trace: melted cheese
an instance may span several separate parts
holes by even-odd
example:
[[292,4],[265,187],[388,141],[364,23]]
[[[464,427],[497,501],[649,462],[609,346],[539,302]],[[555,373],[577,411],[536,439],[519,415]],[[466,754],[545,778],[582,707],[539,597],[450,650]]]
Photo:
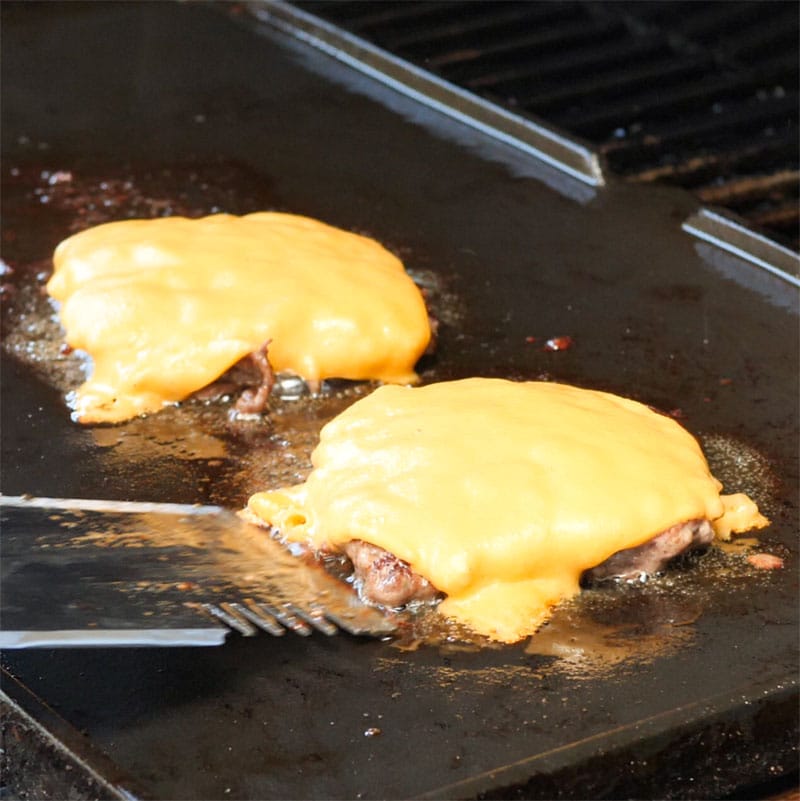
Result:
[[447,595],[439,611],[490,637],[509,643],[534,632],[557,602],[578,593],[581,573],[622,549],[636,546],[676,523],[703,517],[712,521],[719,535],[768,524],[751,502],[727,502],[695,439],[676,422],[638,403],[613,395],[558,384],[475,378],[414,388],[382,386],[326,425],[312,457],[313,469],[304,485],[256,494],[249,501],[249,511],[276,528],[286,539],[307,541],[316,546],[336,547],[351,539],[361,539],[393,552]]
[[403,383],[416,381],[414,366],[429,342],[430,329],[424,300],[398,259],[375,241],[310,219],[288,214],[264,212],[238,217],[222,214],[192,220],[180,217],[113,222],[83,231],[60,243],[54,254],[55,273],[48,284],[48,292],[61,303],[60,316],[69,344],[93,357],[93,374],[74,394],[75,417],[82,422],[113,422],[156,410],[210,384],[243,357],[269,341],[269,360],[276,372],[287,371],[314,381],[331,377]]

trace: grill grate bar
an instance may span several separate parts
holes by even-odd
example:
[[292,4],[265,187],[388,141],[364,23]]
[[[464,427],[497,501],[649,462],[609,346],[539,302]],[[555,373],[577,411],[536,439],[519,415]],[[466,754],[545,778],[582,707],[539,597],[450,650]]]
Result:
[[[687,94],[686,80],[694,76],[700,77],[707,62],[701,57],[675,64],[668,56],[657,60],[640,61],[633,67],[622,72],[615,69],[611,71],[594,71],[586,78],[566,83],[552,82],[551,87],[534,94],[520,94],[515,97],[517,105],[537,113],[552,112],[556,122],[574,109],[580,109],[588,96],[596,98],[595,102],[605,107],[610,100],[624,98],[627,106],[640,107],[631,99],[631,93],[645,86],[651,90],[640,94],[646,102],[652,95],[651,87],[654,81],[659,81],[661,92],[669,91],[670,84],[677,86],[674,90],[683,95]],[[698,93],[693,86],[689,93]],[[614,116],[619,117],[619,111],[615,111]]]
[[619,4],[619,11],[628,16],[635,24],[644,22],[653,28],[674,30],[687,40],[711,43],[727,42],[729,35],[745,28],[755,25],[761,21],[764,10],[757,7],[760,3],[731,1],[699,3],[694,0],[685,0],[681,2],[651,0],[644,5],[637,0],[625,0]]
[[779,172],[761,176],[749,176],[737,178],[724,183],[701,187],[697,189],[697,196],[705,202],[717,204],[723,202],[729,203],[744,202],[754,199],[758,200],[765,195],[777,192],[781,195],[797,195],[798,185],[800,185],[800,170],[783,170]]
[[601,24],[581,19],[577,21],[566,21],[533,30],[518,30],[501,41],[466,42],[464,47],[455,50],[451,48],[437,56],[429,53],[425,58],[425,66],[438,66],[442,76],[454,82],[466,85],[491,75],[495,82],[517,77],[522,74],[521,65],[529,73],[545,69],[550,60],[569,58],[567,53],[579,51],[593,43],[597,45],[620,38],[622,27],[617,24]]
[[800,63],[796,57],[797,52],[785,51],[771,54],[760,60],[758,65],[749,71],[753,76],[755,80],[767,85],[774,90],[783,92],[796,91],[800,88]]
[[[694,81],[678,80],[671,86],[660,80],[660,89],[657,95],[649,88],[637,93],[627,93],[618,98],[613,82],[611,90],[597,96],[593,102],[574,103],[568,108],[558,107],[556,98],[552,100],[546,95],[524,106],[539,115],[551,114],[555,122],[581,136],[594,141],[620,137],[641,126],[643,120],[652,121],[674,118],[687,113],[712,113],[715,107],[756,95],[765,83],[771,83],[769,73],[765,70],[757,81],[755,77],[744,80],[729,75]],[[778,79],[781,74],[781,65],[777,63],[772,74]]]
[[733,175],[740,177],[748,174],[758,176],[769,169],[780,170],[797,159],[797,143],[800,132],[795,125],[779,132],[767,142],[756,142],[747,146],[730,149],[717,149],[712,153],[700,154],[644,169],[630,176],[628,180],[642,183],[662,181],[686,187],[701,187],[710,183],[723,181],[722,175]]
[[646,19],[650,28],[670,31],[677,50],[688,52],[705,49],[713,53],[720,66],[738,70],[752,66],[757,68],[777,51],[782,51],[783,57],[797,67],[797,38],[798,12],[795,4],[782,2],[768,4],[727,2],[709,3],[689,2],[685,3],[631,2],[619,4],[628,7],[628,13],[638,19]]
[[607,69],[622,65],[640,57],[653,58],[668,55],[668,50],[664,42],[659,40],[625,41],[620,39],[615,28],[594,28],[594,35],[587,37],[591,44],[577,48],[554,47],[554,53],[542,55],[536,48],[509,54],[512,65],[501,65],[497,68],[472,77],[465,77],[461,79],[468,88],[475,90],[491,89],[498,93],[514,94],[524,91],[529,82],[535,85],[549,80],[553,82],[580,79],[585,75],[587,70]]
[[439,52],[455,40],[460,48],[471,45],[478,46],[490,44],[493,40],[503,42],[508,36],[518,33],[523,25],[535,23],[540,15],[535,13],[536,8],[523,4],[492,6],[482,11],[471,7],[468,14],[442,25],[435,25],[423,30],[416,30],[401,36],[393,36],[383,35],[382,40],[388,45],[407,55],[422,57]]
[[726,138],[743,143],[752,135],[771,136],[775,131],[789,124],[795,101],[793,97],[779,97],[762,100],[755,99],[722,109],[717,113],[699,113],[685,116],[678,120],[649,125],[647,132],[628,139],[613,140],[601,146],[602,151],[613,160],[617,168],[626,170],[636,166],[636,159],[660,148],[683,144],[690,148],[708,148],[709,137],[714,135],[713,148],[718,149],[725,145]]
[[353,22],[348,21],[348,28],[376,39],[380,39],[385,47],[394,49],[406,42],[414,42],[421,38],[434,35],[439,31],[453,25],[453,19],[480,14],[486,9],[490,9],[494,4],[485,0],[464,1],[454,0],[450,3],[433,2],[407,3],[390,3],[382,4],[382,10],[378,15],[362,16],[358,14]]
[[743,212],[757,225],[764,228],[774,228],[782,230],[793,236],[797,237],[797,219],[798,205],[796,197],[794,200],[784,200],[774,208],[761,211],[750,211],[734,207],[734,211]]
[[796,33],[788,19],[786,25],[764,29],[757,27],[747,30],[733,42],[726,44],[726,51],[744,65],[754,64],[756,66],[762,61],[777,52],[783,53],[786,60],[792,60],[797,71],[797,62],[793,57],[796,52]]
[[669,3],[666,4],[663,24],[675,24],[682,35],[688,39],[719,47],[718,43],[723,42],[724,49],[728,50],[738,41],[745,42],[750,37],[755,37],[768,26],[770,19],[786,19],[778,6],[772,6],[768,11],[758,3],[738,3],[734,2],[714,3],[705,3],[687,2],[672,21],[666,17],[669,13]]
[[797,217],[798,207],[798,187],[800,180],[800,170],[783,170],[773,174],[757,176],[748,175],[731,180],[721,184],[714,184],[698,187],[695,192],[699,198],[710,205],[722,206],[749,220],[754,225],[780,232],[788,238],[797,238],[799,234]]
[[372,32],[384,25],[396,26],[406,19],[419,20],[425,18],[428,13],[440,13],[442,3],[435,1],[422,0],[412,3],[384,3],[376,4],[354,0],[342,2],[335,0],[319,0],[304,3],[304,8],[311,13],[323,15],[335,22],[341,22],[354,32]]
[[775,194],[792,190],[778,178],[773,185],[762,180],[767,171],[790,172],[797,166],[797,143],[789,144],[789,135],[796,135],[800,109],[800,56],[800,6],[778,0],[701,3],[689,0],[616,0],[613,4],[588,1],[471,2],[372,0],[298,3],[299,5],[369,39],[373,43],[453,83],[519,115],[549,123],[593,145],[605,157],[608,169],[631,181],[663,180],[696,189],[752,179],[752,186],[763,188],[762,206],[746,209],[748,220],[775,223],[780,242],[798,248],[797,234],[786,237],[785,211]]

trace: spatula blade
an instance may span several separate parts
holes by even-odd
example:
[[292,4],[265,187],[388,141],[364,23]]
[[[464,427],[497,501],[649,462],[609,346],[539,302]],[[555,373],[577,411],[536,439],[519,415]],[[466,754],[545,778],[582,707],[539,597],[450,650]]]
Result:
[[386,636],[396,629],[392,617],[362,603],[348,585],[332,576],[316,563],[296,557],[263,530],[218,507],[87,500],[0,496],[0,648],[112,645],[219,645],[232,628],[247,637],[262,631],[277,636],[288,630],[307,635],[315,631],[331,634],[340,629],[359,635]]

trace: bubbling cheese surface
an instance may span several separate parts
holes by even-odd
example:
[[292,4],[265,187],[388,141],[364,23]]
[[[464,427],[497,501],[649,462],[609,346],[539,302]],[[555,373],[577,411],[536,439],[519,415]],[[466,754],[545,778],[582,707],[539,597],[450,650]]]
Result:
[[297,215],[262,212],[238,217],[221,213],[196,220],[179,217],[112,222],[82,231],[59,244],[54,253],[55,272],[47,287],[52,297],[61,302],[60,315],[69,345],[92,356],[93,373],[74,395],[75,418],[83,422],[117,422],[179,401],[216,380],[232,365],[270,340],[269,359],[274,370],[291,372],[311,381],[332,378],[408,383],[416,381],[414,366],[431,339],[425,300],[397,258],[373,240]]
[[416,387],[383,386],[348,409],[322,428],[320,442],[312,455],[313,470],[304,484],[251,496],[248,511],[277,529],[284,538],[335,548],[352,539],[363,539],[397,555],[447,595],[439,611],[493,639],[511,643],[535,631],[555,604],[578,593],[580,574],[620,550],[636,546],[677,523],[699,518],[710,519],[719,537],[769,523],[745,495],[723,496],[696,440],[679,424],[641,404],[611,394],[554,383],[475,378]]

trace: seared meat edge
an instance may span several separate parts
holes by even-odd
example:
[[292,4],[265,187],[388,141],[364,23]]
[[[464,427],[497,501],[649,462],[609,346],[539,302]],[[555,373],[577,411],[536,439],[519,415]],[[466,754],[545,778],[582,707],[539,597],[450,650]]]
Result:
[[[431,601],[443,596],[428,580],[412,570],[407,563],[381,548],[361,540],[353,540],[344,545],[343,550],[353,565],[354,584],[363,600],[382,606],[396,608],[415,601]],[[656,535],[641,545],[616,552],[600,564],[584,572],[581,581],[582,585],[615,580],[620,581],[640,580],[663,571],[671,560],[688,551],[704,547],[711,543],[715,534],[708,520],[697,519],[677,524]]]
[[372,603],[388,607],[402,607],[413,601],[433,601],[442,594],[425,578],[411,569],[408,563],[398,558],[384,549],[361,540],[352,540],[343,546],[344,552],[353,564],[354,585],[363,599]]
[[[256,415],[264,412],[276,381],[276,376],[269,359],[268,350],[271,340],[267,340],[260,348],[246,355],[215,381],[191,395],[198,400],[214,400],[226,395],[240,394],[235,403],[235,412],[244,415]],[[424,355],[429,356],[435,352],[439,322],[429,311],[428,317],[431,330],[431,338]],[[312,395],[319,391],[319,382],[310,380],[304,381]]]
[[262,413],[266,407],[271,392],[276,382],[276,378],[268,357],[269,340],[258,349],[246,355],[215,381],[192,394],[192,398],[205,401],[216,399],[239,392],[234,408],[237,413],[245,415],[254,415]]
[[708,520],[696,519],[674,525],[639,546],[618,551],[600,564],[584,572],[581,583],[590,584],[613,580],[634,581],[658,573],[663,572],[669,562],[682,554],[708,546],[714,540],[714,531]]

